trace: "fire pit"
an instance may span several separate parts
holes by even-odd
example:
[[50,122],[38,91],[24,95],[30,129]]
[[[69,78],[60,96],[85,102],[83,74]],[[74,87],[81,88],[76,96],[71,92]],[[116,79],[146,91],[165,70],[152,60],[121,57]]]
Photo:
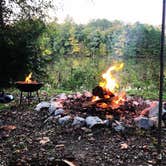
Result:
[[32,92],[37,91],[41,88],[43,84],[41,83],[36,83],[38,82],[32,83],[34,82],[30,83],[27,83],[23,81],[17,81],[16,84],[16,86],[20,91],[25,92]]
[[25,81],[18,81],[14,84],[16,84],[16,88],[17,88],[21,91],[20,96],[20,105],[22,101],[22,98],[23,92],[27,92],[28,93],[27,97],[28,101],[29,104],[29,100],[32,96],[32,92],[36,92],[37,97],[39,102],[40,102],[40,100],[39,96],[38,91],[43,85],[42,83],[38,83],[37,81],[32,81],[31,79],[32,73],[31,73],[26,77]]

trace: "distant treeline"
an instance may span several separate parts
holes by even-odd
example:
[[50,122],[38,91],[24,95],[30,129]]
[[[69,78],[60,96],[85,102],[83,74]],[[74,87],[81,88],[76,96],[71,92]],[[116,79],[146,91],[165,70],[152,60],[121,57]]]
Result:
[[149,58],[155,57],[159,55],[160,47],[160,28],[152,26],[153,25],[142,24],[138,22],[134,24],[130,25],[119,21],[115,21],[111,22],[105,19],[98,19],[92,21],[88,24],[84,25],[78,25],[71,21],[73,20],[66,20],[64,24],[51,23],[47,25],[47,29],[41,38],[41,44],[44,54],[48,54],[54,56],[68,56],[72,55],[93,57],[94,56],[124,56],[125,58],[132,57],[145,57]]
[[1,38],[0,43],[1,58],[0,65],[0,76],[1,78],[0,85],[7,85],[7,83],[13,84],[16,81],[24,78],[28,73],[32,71],[35,78],[41,79],[41,76],[46,74],[47,64],[53,64],[61,57],[93,57],[91,58],[107,56],[118,58],[120,57],[127,58],[136,57],[153,58],[159,56],[160,46],[160,28],[150,25],[142,24],[138,22],[131,25],[118,21],[111,22],[105,19],[94,20],[85,25],[78,25],[69,19],[62,24],[58,24],[56,21],[48,24],[39,19],[21,19],[12,24],[6,25],[0,28],[0,34]]

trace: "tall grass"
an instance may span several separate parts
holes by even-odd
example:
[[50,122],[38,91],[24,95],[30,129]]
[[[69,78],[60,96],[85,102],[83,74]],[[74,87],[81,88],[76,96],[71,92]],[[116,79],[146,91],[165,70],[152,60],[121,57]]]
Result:
[[[96,57],[92,58],[86,57],[64,57],[60,58],[53,64],[49,66],[48,71],[49,78],[45,82],[46,88],[53,89],[60,92],[65,91],[73,91],[92,90],[99,82],[101,78],[102,73],[110,66],[116,63],[120,62],[124,62],[124,66],[123,70],[117,73],[121,89],[125,89],[129,94],[141,96],[147,98],[158,98],[159,76],[159,63],[157,59],[148,59],[144,58],[134,59],[121,59],[123,58],[117,59],[113,58],[109,57]],[[165,92],[165,88],[164,91]]]

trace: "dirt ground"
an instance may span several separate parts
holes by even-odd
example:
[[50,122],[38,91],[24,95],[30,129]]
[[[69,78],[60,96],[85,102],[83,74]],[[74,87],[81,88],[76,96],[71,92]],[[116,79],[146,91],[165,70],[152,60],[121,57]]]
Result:
[[166,166],[166,129],[162,128],[162,159],[157,161],[158,155],[156,146],[157,144],[157,129],[145,130],[136,128],[123,132],[115,132],[112,128],[104,126],[97,126],[91,129],[87,128],[86,126],[78,128],[73,127],[70,125],[62,126],[57,123],[56,119],[52,119],[47,123],[43,123],[48,116],[47,111],[43,109],[41,112],[34,111],[35,103],[30,104],[24,103],[20,106],[17,101],[10,103],[9,108],[0,110],[0,166],[25,166],[29,165],[35,166],[39,165],[66,166],[64,165],[77,166],[150,166],[157,165]]

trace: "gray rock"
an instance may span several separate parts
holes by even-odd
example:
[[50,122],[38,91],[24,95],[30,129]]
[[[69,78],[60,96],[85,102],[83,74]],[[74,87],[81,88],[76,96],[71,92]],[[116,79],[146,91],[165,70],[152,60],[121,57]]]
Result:
[[[153,117],[158,117],[159,107],[159,102],[155,102],[151,103],[151,107],[150,105],[151,108],[149,112],[149,116],[150,118]],[[166,111],[163,107],[162,110],[162,114],[166,113]]]
[[61,118],[61,115],[56,115],[58,116],[51,116],[47,118],[44,122],[44,124],[51,121],[55,121],[53,120],[57,121],[57,119]]
[[103,121],[103,125],[104,123],[107,127],[111,125],[111,124],[110,120],[107,119]]
[[68,116],[65,116],[61,118],[58,119],[59,124],[64,125],[68,123],[69,123],[70,119],[71,121],[71,116],[67,115]]
[[96,125],[101,124],[103,124],[103,122],[99,117],[95,116],[88,116],[85,120],[86,123],[89,128],[91,128]]
[[48,102],[42,101],[44,102],[42,102],[38,104],[37,105],[35,109],[37,111],[39,111],[43,108],[49,108],[50,107],[50,103]]
[[85,124],[85,119],[81,117],[78,117],[78,116],[74,118],[74,122],[73,120],[72,126],[84,126]]
[[116,121],[113,123],[112,122],[112,127],[113,127],[115,131],[120,132],[125,130],[125,128],[122,122]]
[[150,118],[149,119],[150,123],[151,123],[156,127],[158,127],[158,117],[152,117]]
[[63,115],[64,111],[64,110],[60,108],[56,110],[55,109],[54,116],[60,115]]
[[134,120],[136,124],[139,128],[148,129],[150,129],[153,125],[154,127],[154,122],[148,118],[143,116],[140,116],[134,119]]

